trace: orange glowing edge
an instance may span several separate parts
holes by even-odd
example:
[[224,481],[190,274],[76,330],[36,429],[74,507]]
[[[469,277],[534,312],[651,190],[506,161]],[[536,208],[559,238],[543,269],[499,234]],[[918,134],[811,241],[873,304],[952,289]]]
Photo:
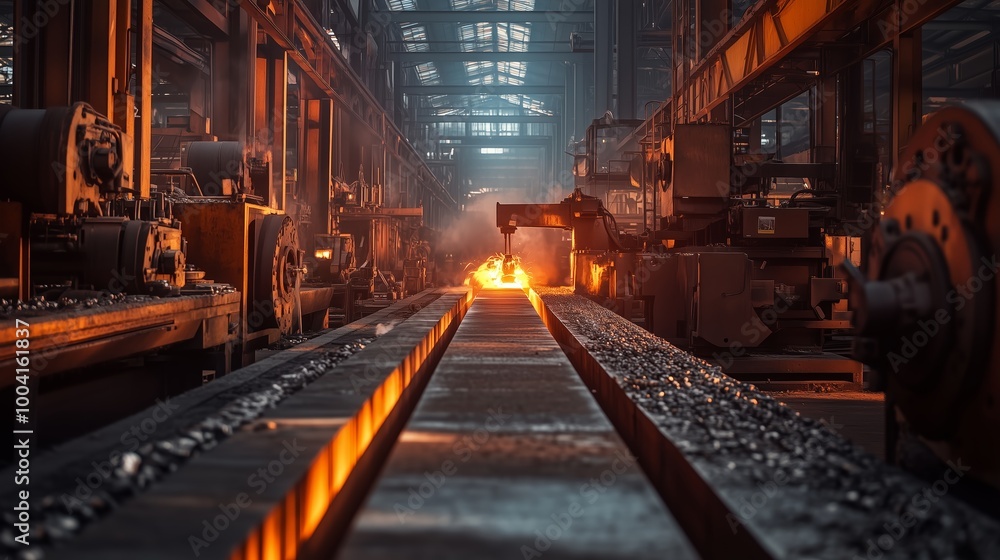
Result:
[[484,288],[499,289],[522,289],[530,285],[530,277],[522,268],[519,257],[511,256],[507,265],[508,270],[505,275],[505,256],[499,254],[490,257],[482,264],[466,279],[465,284],[469,285],[472,281]]

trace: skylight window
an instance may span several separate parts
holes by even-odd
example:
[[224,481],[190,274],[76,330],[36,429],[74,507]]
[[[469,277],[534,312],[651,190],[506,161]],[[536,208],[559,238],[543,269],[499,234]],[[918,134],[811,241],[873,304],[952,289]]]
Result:
[[451,5],[453,10],[476,10],[493,9],[493,0],[451,0]]
[[498,8],[513,11],[529,11],[534,10],[535,4],[535,0],[500,0],[498,3]]
[[433,62],[418,63],[414,68],[422,85],[435,85],[441,83],[440,76],[436,67]]
[[[480,22],[473,24],[466,24],[459,26],[459,34],[462,52],[527,52],[530,35],[530,27],[524,24],[510,23],[493,24]],[[526,66],[524,62],[499,62],[465,61],[464,66],[471,83],[476,85],[495,83],[510,85],[524,85],[526,73]],[[494,74],[487,78],[486,74]]]
[[412,10],[416,10],[415,0],[388,0],[388,3],[390,10],[397,11]]
[[553,111],[545,109],[544,103],[531,97],[526,95],[507,94],[501,96],[504,100],[521,107],[534,113],[550,116],[553,115]]
[[486,10],[509,11],[530,11],[535,9],[535,0],[451,0],[452,9],[457,10]]
[[428,49],[426,30],[423,25],[412,23],[405,23],[400,25],[400,29],[406,50],[410,52],[427,51]]

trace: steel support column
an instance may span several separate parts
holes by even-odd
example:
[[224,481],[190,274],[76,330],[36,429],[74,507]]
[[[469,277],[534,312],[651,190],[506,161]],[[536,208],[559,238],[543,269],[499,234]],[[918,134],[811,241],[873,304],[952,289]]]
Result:
[[837,149],[838,127],[838,101],[840,97],[838,93],[839,81],[835,74],[820,81],[815,90],[812,109],[815,132],[813,162],[820,163],[833,163],[838,161]]
[[922,121],[922,34],[920,29],[897,35],[893,43],[893,88],[892,105],[894,113],[893,118],[893,146],[894,161],[897,161],[910,138]]
[[615,1],[595,2],[594,10],[595,46],[593,55],[594,59],[594,82],[595,100],[593,118],[599,118],[612,108],[610,90],[613,84],[611,69],[611,57],[613,45],[613,27],[615,8]]
[[[136,44],[135,50],[137,58],[134,64],[136,76],[136,107],[138,116],[134,118],[134,150],[135,156],[133,185],[139,188],[141,197],[148,197],[150,188],[151,137],[152,133],[152,47],[153,25],[153,0],[136,0],[137,13],[134,19],[136,26],[134,32]],[[125,119],[131,119],[133,115],[126,113]]]
[[312,208],[312,224],[308,235],[300,239],[311,244],[312,235],[331,231],[330,215],[331,179],[334,175],[333,162],[333,101],[328,99],[302,99],[300,103],[300,146],[308,146],[309,150],[299,149],[298,193],[300,200],[306,201]]
[[616,0],[616,6],[617,102],[617,119],[633,119],[637,118],[636,109],[636,52],[638,31],[637,26],[637,4],[632,0]]
[[[284,210],[285,204],[284,182],[285,176],[285,120],[287,116],[287,56],[284,50],[261,46],[256,61],[256,82],[255,86],[253,155],[270,162],[270,184],[267,189],[266,200],[271,207]],[[256,194],[265,195],[258,189],[255,185]]]

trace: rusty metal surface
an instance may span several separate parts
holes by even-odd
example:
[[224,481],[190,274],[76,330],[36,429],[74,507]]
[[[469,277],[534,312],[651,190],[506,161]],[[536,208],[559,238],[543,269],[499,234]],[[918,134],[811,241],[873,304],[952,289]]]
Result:
[[697,556],[647,480],[533,309],[521,290],[486,290],[480,293],[441,360],[413,416],[397,443],[378,483],[338,556],[343,559],[418,558],[560,558],[691,558]]
[[335,292],[335,288],[331,286],[325,287],[302,287],[300,295],[302,314],[306,315],[329,308],[333,300]]
[[[30,323],[34,374],[47,375],[146,352],[166,345],[202,337],[197,343],[203,348],[224,344],[231,336],[225,327],[231,315],[239,312],[239,294],[230,293],[216,295],[184,296],[95,307],[22,318]],[[14,362],[15,318],[0,320],[0,364],[5,373],[0,379],[0,387],[13,384]],[[224,324],[222,330],[207,327],[220,321]]]
[[863,385],[863,364],[836,354],[828,353],[803,353],[797,354],[788,353],[780,354],[752,353],[733,360],[732,364],[724,368],[726,374],[738,380],[758,383],[775,382],[803,382],[803,372],[809,372],[808,379],[809,383],[826,382],[849,383],[859,388]]
[[686,353],[590,301],[558,290],[549,290],[533,300],[631,449],[637,450],[642,465],[699,551],[708,558],[994,558],[1000,556],[1000,524],[953,498],[952,492],[968,471],[961,463],[943,467],[936,481],[921,481],[859,450],[820,422],[799,417],[794,411],[753,387],[725,376],[717,367]]
[[[53,549],[50,558],[97,559],[159,559],[188,557],[272,559],[294,557],[300,544],[309,537],[363,456],[398,401],[416,399],[404,390],[426,372],[420,367],[433,353],[436,343],[451,333],[472,299],[470,289],[440,289],[441,296],[394,328],[258,418],[234,423],[232,435],[210,452],[194,456],[185,467],[122,506],[114,516],[87,529],[69,546]],[[308,345],[321,343],[321,337],[288,351],[307,360],[311,355]],[[206,524],[212,525],[221,514],[220,528],[205,534]],[[267,361],[250,367],[268,369]],[[410,309],[413,299],[398,304]],[[370,324],[387,317],[366,318]],[[235,515],[223,516],[226,506]],[[221,417],[223,424],[235,420]]]

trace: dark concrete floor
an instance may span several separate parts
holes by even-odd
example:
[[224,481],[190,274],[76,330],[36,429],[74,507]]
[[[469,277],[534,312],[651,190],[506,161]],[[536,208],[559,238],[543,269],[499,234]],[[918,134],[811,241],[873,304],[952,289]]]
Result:
[[882,393],[857,391],[827,392],[784,391],[771,393],[776,399],[783,402],[804,416],[821,421],[830,428],[866,451],[880,458],[884,458],[884,439],[885,427],[883,407],[884,398]]

